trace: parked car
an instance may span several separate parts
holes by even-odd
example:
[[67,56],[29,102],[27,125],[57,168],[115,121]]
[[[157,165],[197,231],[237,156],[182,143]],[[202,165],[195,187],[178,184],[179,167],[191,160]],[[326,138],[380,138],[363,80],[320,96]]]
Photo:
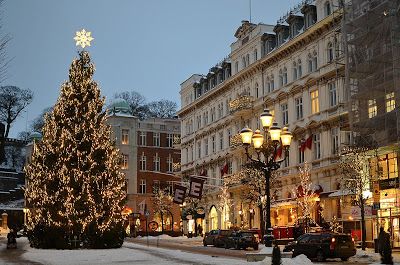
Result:
[[289,252],[293,251],[295,244],[296,246],[297,241],[292,241],[290,242],[286,245],[285,246],[283,250],[283,252]]
[[203,245],[205,246],[209,245],[213,245],[217,247],[220,247],[225,245],[225,239],[232,234],[233,231],[231,230],[224,230],[219,229],[215,230],[211,230],[210,232],[205,233],[205,235],[203,239]]
[[342,234],[332,233],[326,232],[328,233],[308,233],[303,235],[299,237],[296,243],[293,247],[293,257],[303,254],[311,259],[315,259],[320,262],[325,260],[327,258],[339,258],[343,261],[345,261],[356,254],[356,250],[354,240],[351,236],[347,234]]
[[240,231],[232,233],[229,237],[228,236],[225,240],[225,245],[224,243],[225,248],[232,248],[232,247],[236,249],[245,249],[249,247],[253,248],[254,250],[258,250],[259,244],[258,240],[256,236],[253,231]]

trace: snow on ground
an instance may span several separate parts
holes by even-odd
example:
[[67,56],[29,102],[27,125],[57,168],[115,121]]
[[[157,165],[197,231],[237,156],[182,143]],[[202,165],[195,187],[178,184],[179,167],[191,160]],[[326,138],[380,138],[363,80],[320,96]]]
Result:
[[[267,265],[271,264],[271,257],[267,257],[264,261],[248,263],[242,259],[224,258],[201,254],[196,254],[183,251],[176,249],[167,249],[128,242],[125,242],[122,248],[116,249],[107,249],[97,250],[91,249],[69,250],[56,250],[36,249],[30,248],[26,238],[19,238],[19,242],[23,243],[25,252],[21,258],[33,262],[49,265],[85,265],[94,264],[98,265],[109,264],[135,264],[146,265],[155,264],[160,265],[183,264],[214,265],[241,265],[245,264],[254,265]],[[373,264],[380,264],[380,255],[371,250],[363,251],[358,249],[357,255],[351,258],[349,261]],[[309,265],[313,264],[307,257],[301,255],[294,258],[282,258],[282,265]],[[181,239],[173,238],[174,240],[189,241],[199,241],[199,239],[188,238],[182,237]],[[400,264],[400,255],[396,254],[394,257],[395,264]],[[272,248],[262,248],[260,252],[270,253]],[[163,235],[158,239],[168,240],[172,240],[171,237]],[[153,237],[152,240],[157,240],[157,237]]]

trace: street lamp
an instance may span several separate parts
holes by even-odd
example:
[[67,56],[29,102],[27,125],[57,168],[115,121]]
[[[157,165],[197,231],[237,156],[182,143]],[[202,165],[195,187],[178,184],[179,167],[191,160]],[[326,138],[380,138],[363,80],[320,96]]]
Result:
[[[271,226],[270,213],[270,202],[271,198],[270,193],[270,182],[271,172],[277,170],[282,162],[288,157],[288,152],[292,137],[292,133],[285,126],[282,130],[275,121],[273,123],[273,116],[266,108],[260,116],[261,123],[263,127],[263,133],[258,129],[253,132],[249,127],[243,128],[240,133],[243,145],[245,148],[246,155],[252,167],[257,169],[263,172],[265,179],[265,204],[264,202],[266,215],[262,229],[263,236]],[[283,150],[284,155],[283,159],[275,160],[278,153],[278,145]],[[250,149],[252,143],[256,154],[254,159],[249,149]]]

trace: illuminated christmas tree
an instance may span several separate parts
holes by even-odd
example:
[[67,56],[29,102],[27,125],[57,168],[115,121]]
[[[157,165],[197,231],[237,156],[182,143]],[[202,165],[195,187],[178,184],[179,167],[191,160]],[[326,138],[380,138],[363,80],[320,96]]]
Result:
[[121,213],[126,197],[125,178],[120,169],[120,158],[110,139],[111,131],[109,126],[105,122],[106,117],[103,109],[104,99],[100,94],[100,90],[96,82],[92,79],[95,69],[88,52],[83,50],[79,52],[79,58],[74,59],[69,70],[69,80],[62,85],[61,93],[53,110],[45,119],[42,141],[35,143],[31,162],[26,168],[27,185],[25,194],[27,206],[29,210],[27,214],[27,226],[29,233],[29,240],[34,247],[53,248],[80,247],[80,246],[97,248],[118,247],[122,245],[124,232],[122,227],[123,217]]

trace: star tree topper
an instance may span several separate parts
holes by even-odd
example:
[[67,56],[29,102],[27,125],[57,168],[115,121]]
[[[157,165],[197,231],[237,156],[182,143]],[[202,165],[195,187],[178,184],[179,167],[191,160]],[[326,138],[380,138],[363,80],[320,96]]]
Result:
[[91,37],[91,32],[87,31],[84,29],[80,30],[82,31],[77,31],[75,36],[74,39],[76,42],[76,46],[80,45],[83,49],[84,48],[87,46],[91,46],[90,42],[95,38]]

